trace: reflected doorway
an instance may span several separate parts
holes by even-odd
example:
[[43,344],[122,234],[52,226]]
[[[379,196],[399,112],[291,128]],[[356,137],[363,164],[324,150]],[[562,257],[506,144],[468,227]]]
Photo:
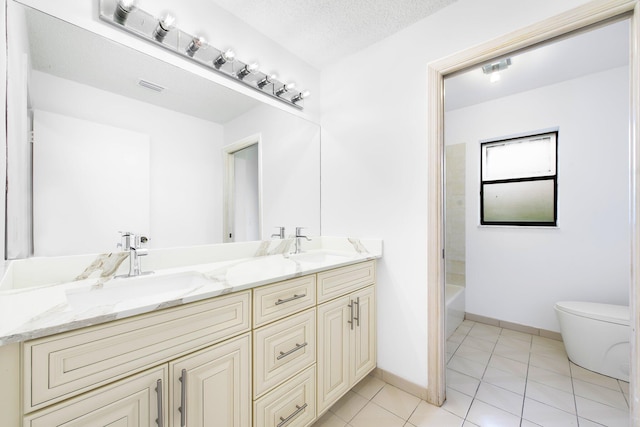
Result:
[[228,146],[224,147],[225,177],[224,229],[223,234],[225,242],[236,242],[260,240],[262,228],[261,201],[261,148],[259,135],[255,135],[237,142]]

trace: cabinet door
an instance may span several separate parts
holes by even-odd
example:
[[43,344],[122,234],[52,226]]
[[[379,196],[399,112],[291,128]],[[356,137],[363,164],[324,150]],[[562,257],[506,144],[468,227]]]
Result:
[[318,358],[317,362],[318,372],[318,395],[317,414],[321,413],[350,389],[349,358],[349,350],[351,330],[351,313],[349,305],[350,299],[346,296],[318,306],[317,310],[318,326]]
[[167,425],[166,385],[167,375],[166,365],[134,376],[69,400],[63,403],[51,407],[32,415],[25,417],[24,427],[117,427],[153,427]]
[[170,405],[171,411],[172,426],[207,427],[249,427],[251,423],[251,396],[250,335],[246,334],[208,348],[170,363],[171,395]]
[[350,350],[351,380],[352,385],[356,383],[366,376],[376,365],[376,342],[375,305],[375,294],[374,287],[372,286],[350,295],[351,301],[354,305],[354,314],[355,326],[351,336]]

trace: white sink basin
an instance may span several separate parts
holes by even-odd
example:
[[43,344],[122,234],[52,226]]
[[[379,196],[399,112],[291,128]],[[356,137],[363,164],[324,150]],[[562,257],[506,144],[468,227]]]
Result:
[[152,274],[127,278],[120,278],[112,279],[101,288],[72,290],[67,291],[67,304],[73,309],[101,306],[115,306],[119,309],[133,308],[150,305],[181,298],[197,289],[205,286],[212,291],[223,289],[222,285],[209,280],[201,274],[196,272],[188,272],[179,274],[161,275]]

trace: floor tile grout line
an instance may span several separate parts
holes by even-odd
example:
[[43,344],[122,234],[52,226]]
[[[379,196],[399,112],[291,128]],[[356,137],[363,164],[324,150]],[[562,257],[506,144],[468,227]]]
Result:
[[522,423],[524,419],[524,411],[526,400],[526,396],[529,378],[529,374],[532,350],[533,348],[533,339],[532,337],[529,346],[529,356],[527,361],[527,365],[525,379],[525,388],[524,386],[522,405],[520,417],[520,426],[522,426]]
[[[463,425],[467,420],[467,418],[471,409],[471,408],[476,400],[481,401],[477,399],[477,395],[480,387],[483,381],[484,376],[488,368],[490,361],[493,356],[498,340],[496,340],[493,345],[489,359],[485,365],[481,378],[480,378],[470,405],[467,411],[463,420]],[[499,336],[503,329],[501,327],[498,336]],[[473,328],[471,328],[467,334],[470,334]],[[495,407],[489,403],[488,405]],[[502,410],[501,408],[495,408]],[[486,402],[481,402],[486,404]]]

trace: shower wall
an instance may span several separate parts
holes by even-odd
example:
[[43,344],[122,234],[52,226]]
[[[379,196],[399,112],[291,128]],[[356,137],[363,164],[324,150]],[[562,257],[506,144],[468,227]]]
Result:
[[445,146],[445,208],[446,212],[445,231],[445,283],[466,286],[465,269],[465,199],[466,153],[466,143]]

